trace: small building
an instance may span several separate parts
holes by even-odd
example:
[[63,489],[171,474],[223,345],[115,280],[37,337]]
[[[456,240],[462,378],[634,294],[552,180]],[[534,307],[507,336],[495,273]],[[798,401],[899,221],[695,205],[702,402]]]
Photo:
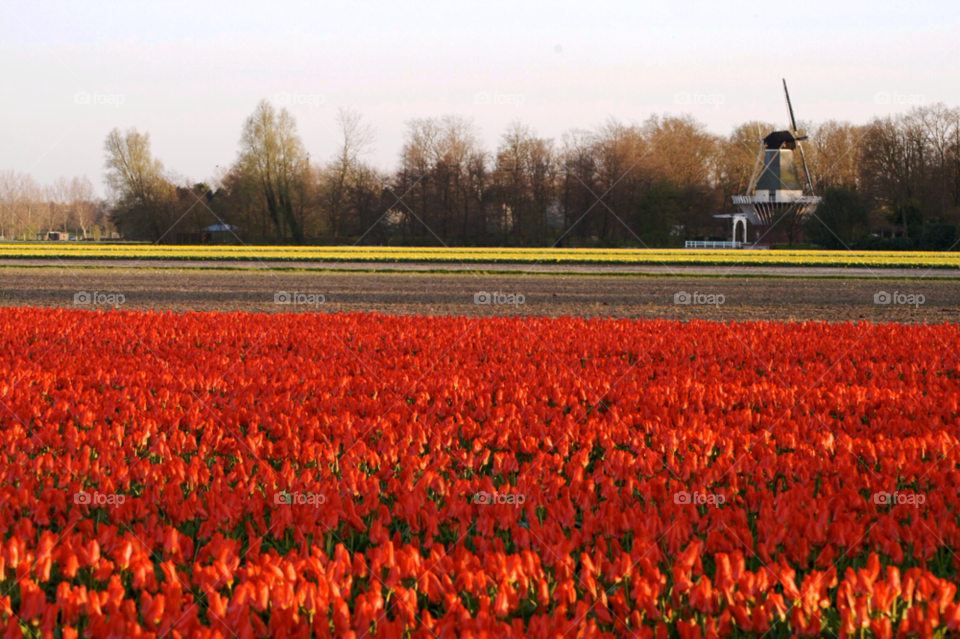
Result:
[[204,228],[200,230],[201,243],[227,244],[236,243],[239,227],[224,223],[219,223]]
[[67,232],[59,231],[50,231],[41,235],[41,239],[45,241],[65,241],[69,240],[69,235]]

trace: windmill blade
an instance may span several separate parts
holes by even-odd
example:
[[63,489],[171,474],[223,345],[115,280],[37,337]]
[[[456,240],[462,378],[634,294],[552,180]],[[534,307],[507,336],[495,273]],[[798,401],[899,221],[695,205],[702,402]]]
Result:
[[790,121],[792,127],[792,131],[795,136],[798,131],[788,91],[785,79],[782,79],[786,100]]
[[800,151],[801,159],[810,194],[813,195],[813,187],[806,162],[803,147],[801,140],[807,139],[807,136],[797,136],[798,131],[785,79],[782,79],[787,106],[791,124],[793,128],[792,132],[795,137],[797,145]]
[[[747,191],[748,194],[753,194],[756,183],[759,177],[759,171],[764,155],[764,144],[762,139],[756,140],[759,144],[758,155],[756,159],[753,171]],[[759,125],[758,123],[758,137],[762,137]]]
[[800,151],[801,159],[809,190],[810,191],[810,195],[814,195],[814,192],[812,183],[807,166],[803,149],[803,146],[801,142],[797,142],[797,145]]

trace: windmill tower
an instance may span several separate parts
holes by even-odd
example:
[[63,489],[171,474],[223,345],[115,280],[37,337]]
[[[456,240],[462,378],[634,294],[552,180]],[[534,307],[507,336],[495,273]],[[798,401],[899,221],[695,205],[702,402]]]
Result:
[[[735,242],[738,223],[742,221],[746,240],[746,220],[758,227],[757,236],[771,241],[778,235],[782,235],[788,228],[781,228],[779,233],[774,233],[774,227],[795,225],[800,223],[817,208],[821,198],[814,195],[813,188],[805,160],[802,143],[808,136],[799,134],[785,80],[783,84],[790,124],[790,130],[772,132],[761,140],[757,140],[759,147],[754,169],[746,194],[733,196],[733,203],[740,207],[742,214],[734,216],[734,238]],[[799,148],[804,177],[803,182],[798,174],[794,153]]]

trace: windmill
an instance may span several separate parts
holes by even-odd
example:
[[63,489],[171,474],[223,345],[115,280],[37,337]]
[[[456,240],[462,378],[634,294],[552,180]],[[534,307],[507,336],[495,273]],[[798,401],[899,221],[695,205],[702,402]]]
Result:
[[[733,196],[733,203],[740,207],[742,213],[734,216],[734,241],[736,237],[737,222],[744,221],[744,238],[746,238],[746,221],[761,227],[767,227],[761,235],[767,235],[774,226],[785,220],[788,225],[801,222],[816,209],[822,199],[814,195],[812,183],[806,163],[802,142],[808,138],[799,134],[785,79],[783,85],[789,119],[789,130],[773,131],[760,141],[757,159],[746,194]],[[795,161],[794,149],[799,149],[805,180],[801,182]]]

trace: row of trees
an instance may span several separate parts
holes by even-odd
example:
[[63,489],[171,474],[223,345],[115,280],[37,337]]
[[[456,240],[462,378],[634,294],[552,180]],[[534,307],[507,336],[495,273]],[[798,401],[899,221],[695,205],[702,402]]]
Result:
[[93,185],[87,177],[58,178],[51,184],[45,185],[37,183],[29,174],[8,170],[0,170],[0,239],[35,239],[40,234],[51,231],[64,231],[86,237],[99,238],[103,232],[111,232],[110,211],[105,202],[96,196]]
[[[340,109],[338,151],[324,161],[311,160],[292,114],[263,100],[243,124],[236,162],[203,184],[172,175],[151,153],[148,133],[113,130],[104,143],[108,204],[97,206],[87,195],[66,197],[56,188],[36,197],[4,195],[0,225],[8,235],[59,224],[82,233],[95,211],[103,211],[124,237],[164,242],[199,241],[210,225],[225,224],[220,240],[250,243],[259,242],[484,245],[602,245],[671,246],[689,239],[728,236],[727,222],[713,215],[736,211],[729,196],[745,192],[755,166],[759,139],[779,127],[767,122],[742,123],[728,136],[715,135],[691,116],[652,116],[640,124],[611,119],[591,130],[573,129],[555,140],[542,137],[519,120],[510,124],[494,150],[486,149],[472,120],[457,115],[409,120],[396,169],[386,173],[367,160],[375,140],[372,128],[355,111]],[[888,243],[918,247],[921,238],[946,237],[945,229],[960,223],[960,111],[937,104],[874,120],[864,125],[835,121],[801,124],[809,139],[805,146],[811,181],[825,201],[805,227],[807,239],[829,247]],[[57,203],[82,201],[92,203],[80,214]],[[2,180],[33,183],[13,174],[0,174]]]
[[[713,134],[691,117],[652,117],[642,124],[626,124],[611,119],[595,130],[571,130],[558,141],[538,136],[532,128],[518,121],[511,123],[492,154],[482,143],[480,132],[470,119],[453,115],[408,121],[398,169],[389,173],[377,169],[365,159],[374,144],[374,133],[355,111],[341,110],[337,117],[340,135],[337,153],[325,162],[311,162],[290,113],[263,101],[244,124],[237,161],[208,188],[205,184],[177,187],[149,152],[149,138],[135,130],[111,132],[106,142],[107,182],[114,194],[114,220],[125,235],[172,242],[214,223],[230,224],[235,241],[495,245],[669,245],[691,237],[725,233],[724,224],[712,214],[730,210],[729,197],[747,185],[754,161],[756,130],[773,131],[773,125],[753,122],[727,139]],[[179,232],[165,231],[176,221]]]

